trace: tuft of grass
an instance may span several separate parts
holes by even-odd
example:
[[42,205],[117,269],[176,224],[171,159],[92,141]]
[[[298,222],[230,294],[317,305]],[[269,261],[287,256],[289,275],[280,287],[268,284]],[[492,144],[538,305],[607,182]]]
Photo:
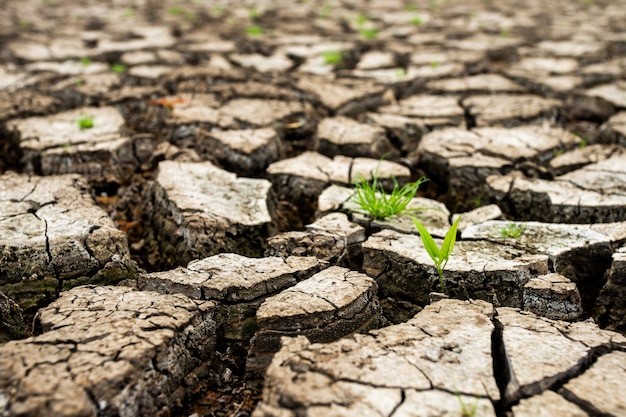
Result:
[[369,29],[363,28],[365,29],[360,29],[359,32],[362,37],[366,39],[373,39],[377,37],[379,32],[378,29],[369,28]]
[[126,70],[127,69],[125,65],[121,64],[112,64],[110,68],[111,71],[118,74],[124,73]]
[[445,236],[441,247],[438,246],[426,228],[420,221],[413,217],[412,219],[418,231],[424,247],[435,265],[439,278],[440,289],[443,293],[447,293],[446,287],[443,278],[443,272],[454,247],[456,240],[456,234],[459,222],[462,216],[459,216],[449,229]]
[[326,3],[322,8],[318,15],[319,18],[324,18],[324,19],[329,17],[332,10],[332,5],[327,3]]
[[517,238],[522,235],[525,230],[525,225],[521,224],[511,223],[505,226],[504,226],[499,229],[500,236],[504,238]]
[[330,65],[335,65],[340,64],[343,60],[343,52],[341,51],[326,51],[321,54],[324,60],[325,64]]
[[580,150],[584,149],[588,146],[589,142],[589,139],[586,137],[581,137],[581,141],[578,146],[578,147]]
[[407,74],[406,70],[403,68],[400,67],[395,69],[394,74],[396,78],[404,78]]
[[85,114],[80,116],[77,120],[77,124],[80,130],[90,129],[94,127],[94,117],[90,115]]
[[251,9],[248,11],[248,15],[250,19],[256,19],[260,18],[263,14],[262,12],[257,9]]
[[438,68],[440,64],[439,61],[433,61],[431,62],[430,63],[430,67],[434,69]]
[[422,25],[423,21],[418,15],[410,20],[410,23],[415,26],[418,27],[421,25]]
[[408,205],[415,196],[421,184],[429,180],[423,176],[416,181],[400,187],[395,177],[392,177],[394,183],[394,187],[390,195],[385,192],[378,178],[378,166],[376,170],[373,174],[373,178],[371,182],[367,180],[364,176],[359,175],[355,184],[356,191],[352,198],[355,203],[365,212],[369,214],[374,220],[384,220],[416,210],[407,208]]
[[80,60],[81,65],[85,67],[89,66],[92,62],[90,58],[86,57],[82,57]]
[[185,11],[183,7],[179,6],[172,6],[168,9],[168,13],[173,16],[179,16],[183,15]]
[[257,36],[261,35],[265,32],[264,31],[263,27],[256,25],[252,25],[245,28],[245,33],[250,36]]
[[136,11],[134,9],[130,8],[125,8],[123,12],[123,16],[126,18],[132,18],[136,15]]
[[504,38],[510,38],[511,36],[510,31],[505,29],[500,32],[500,36]]
[[364,13],[363,15],[362,13],[358,15],[356,19],[356,22],[359,27],[361,27],[366,23],[368,22],[368,18]]

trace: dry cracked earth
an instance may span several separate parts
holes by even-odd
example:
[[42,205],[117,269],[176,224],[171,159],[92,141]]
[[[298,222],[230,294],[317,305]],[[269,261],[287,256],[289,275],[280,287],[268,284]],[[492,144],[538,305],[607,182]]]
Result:
[[[4,0],[0,2],[0,416],[234,416],[238,417],[369,416],[626,416],[626,8],[625,0],[491,1],[411,0],[189,1]],[[444,273],[447,296],[440,294],[437,273],[409,216],[375,221],[354,204],[354,182],[377,175],[386,192],[425,176],[429,178],[409,206],[439,243],[460,213],[458,240]]]

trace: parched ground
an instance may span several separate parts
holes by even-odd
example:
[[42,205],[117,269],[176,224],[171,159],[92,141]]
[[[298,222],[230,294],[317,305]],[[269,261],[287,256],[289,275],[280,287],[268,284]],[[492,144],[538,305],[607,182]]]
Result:
[[[626,416],[626,129],[626,1],[355,0],[247,1],[138,1],[0,0],[0,416],[428,416]],[[354,203],[354,183],[375,178],[385,192],[427,176],[409,207],[439,243],[461,213],[456,246],[444,273],[446,295],[409,215],[375,221]]]

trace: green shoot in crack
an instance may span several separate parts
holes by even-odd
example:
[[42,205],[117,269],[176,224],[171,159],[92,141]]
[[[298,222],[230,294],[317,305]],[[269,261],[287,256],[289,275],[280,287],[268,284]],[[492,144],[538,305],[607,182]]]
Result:
[[416,181],[400,187],[395,177],[391,177],[395,186],[390,194],[385,193],[383,186],[379,180],[378,173],[379,164],[372,175],[372,181],[367,180],[364,176],[359,174],[355,183],[356,191],[352,198],[355,203],[365,212],[369,214],[374,220],[382,220],[390,218],[410,212],[420,210],[407,208],[408,205],[415,196],[420,185],[427,181],[427,178],[422,177]]
[[413,217],[412,219],[418,231],[425,249],[435,265],[439,278],[440,288],[443,293],[447,293],[446,287],[443,278],[443,272],[454,247],[456,240],[456,235],[458,224],[462,216],[459,216],[449,229],[444,238],[441,248],[440,249],[426,228],[420,221]]

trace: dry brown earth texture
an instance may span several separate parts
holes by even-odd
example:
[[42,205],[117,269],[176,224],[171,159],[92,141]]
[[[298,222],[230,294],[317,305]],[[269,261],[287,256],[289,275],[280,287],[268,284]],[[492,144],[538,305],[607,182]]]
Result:
[[[0,417],[334,417],[471,417],[626,416],[626,0],[234,0],[0,0]],[[359,205],[359,185],[371,184],[375,201],[384,201],[427,177],[399,214],[376,214]],[[413,220],[419,220],[443,251],[456,228],[456,243],[440,274]]]

